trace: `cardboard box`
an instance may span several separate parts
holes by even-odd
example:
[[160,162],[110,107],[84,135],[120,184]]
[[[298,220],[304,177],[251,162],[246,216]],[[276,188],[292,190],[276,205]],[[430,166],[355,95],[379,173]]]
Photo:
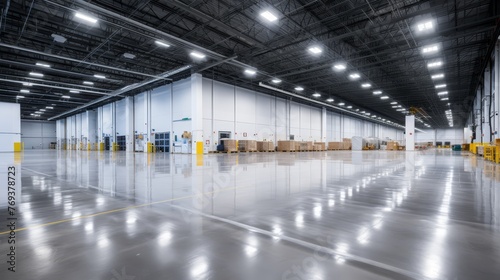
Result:
[[278,141],[278,151],[295,151],[295,141]]
[[352,148],[352,140],[349,138],[343,138],[343,149],[346,150],[351,150]]
[[398,150],[398,146],[399,146],[398,142],[392,141],[391,141],[387,143],[387,147],[386,150]]
[[274,143],[271,141],[257,141],[257,149],[258,151],[263,152],[273,151],[275,150]]
[[222,141],[224,145],[224,151],[229,152],[234,152],[238,151],[237,148],[237,141],[232,139],[224,138],[220,140]]
[[[323,142],[316,142],[315,144],[314,142],[314,147],[318,147],[319,151],[326,151],[326,144]],[[313,149],[316,150],[316,148]]]
[[324,145],[318,144],[314,144],[313,146],[313,150],[316,151],[324,151]]
[[257,151],[257,141],[255,140],[239,140],[238,143],[238,150],[247,152],[250,151]]
[[343,142],[328,142],[328,150],[343,150]]

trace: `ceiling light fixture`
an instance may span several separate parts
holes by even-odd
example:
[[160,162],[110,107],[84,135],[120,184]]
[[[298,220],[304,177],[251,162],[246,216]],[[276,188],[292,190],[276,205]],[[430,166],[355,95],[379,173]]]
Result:
[[76,14],[75,12],[75,17],[81,19],[90,23],[95,24],[98,20],[95,18],[88,15],[87,15],[77,12]]
[[444,78],[444,74],[435,74],[437,75],[432,75],[431,78],[434,79],[439,79]]
[[94,85],[94,83],[89,81],[84,81],[83,84],[88,85]]
[[317,46],[312,46],[314,47],[311,47],[308,49],[310,53],[315,54],[315,55],[318,54],[322,53],[322,49],[321,48]]
[[440,85],[436,85],[435,87],[436,89],[443,88],[444,88],[448,85],[444,84],[438,84]]
[[319,93],[315,93],[311,96],[316,97],[318,97],[316,98],[321,97],[321,94]]
[[66,95],[62,95],[64,96],[60,96],[65,99],[70,99],[71,97]]
[[267,10],[263,12],[260,15],[270,22],[273,22],[277,20],[278,19],[277,16],[276,16],[269,11]]
[[193,51],[189,54],[192,56],[198,59],[202,59],[205,58],[205,55],[201,53],[196,51]]
[[20,92],[23,93],[30,93],[30,91],[25,89],[21,89]]
[[294,88],[296,89],[294,90],[298,91],[302,91],[305,89],[302,87],[298,86]]
[[350,106],[347,106],[348,109],[352,109],[354,107]]
[[24,86],[28,86],[29,87],[33,86],[33,84],[28,82],[23,82],[22,85]]
[[37,62],[36,65],[39,66],[47,68],[51,68],[51,65],[44,63]]
[[357,73],[353,73],[348,76],[352,79],[359,79],[360,77],[361,76]]
[[332,102],[335,100],[333,98],[329,98],[325,100],[328,102]]
[[420,32],[430,30],[434,28],[433,22],[431,21],[427,21],[422,23],[421,23],[417,25],[418,32],[419,30]]
[[94,74],[94,77],[100,79],[105,79],[107,78],[103,75],[98,74]]
[[447,95],[448,93],[448,91],[441,91],[443,92],[438,92],[437,95]]
[[438,61],[434,62],[428,63],[428,68],[434,68],[442,66],[443,62],[442,64],[442,61]]
[[278,84],[282,82],[282,80],[275,78],[276,79],[272,79],[272,83]]
[[441,98],[441,101],[445,101],[449,100],[449,98]]
[[129,53],[124,53],[123,56],[124,57],[128,59],[135,59],[136,57],[136,55]]
[[392,102],[389,104],[394,105],[399,104],[396,102]]
[[47,105],[46,109],[54,109],[54,107],[48,106]]
[[44,77],[44,75],[40,73],[34,72],[30,72],[29,75],[39,77]]
[[375,95],[379,95],[382,94],[382,91],[378,90],[377,91],[373,91],[374,96]]
[[342,102],[337,105],[341,106],[344,106],[346,104]]
[[384,100],[390,98],[387,96],[381,96],[383,97],[379,97]]
[[77,90],[70,90],[69,92],[72,93],[74,93],[77,94],[81,92]]
[[244,73],[250,75],[255,75],[257,73],[256,70],[250,69],[246,69],[245,68]]
[[60,35],[55,34],[51,34],[51,38],[52,37],[54,42],[60,43],[62,44],[66,42],[67,40],[66,38]]
[[26,97],[19,95],[15,97],[18,99],[21,99]]
[[364,88],[370,88],[371,86],[371,84],[367,83],[365,83],[361,85],[363,89]]
[[434,53],[438,51],[439,49],[440,48],[436,45],[431,45],[433,46],[427,46],[422,49],[422,53],[425,54]]
[[160,46],[168,48],[170,47],[170,45],[166,43],[159,40],[155,40],[155,45],[156,43],[159,47]]
[[337,63],[339,64],[335,64],[334,67],[336,70],[344,70],[346,69],[346,65],[341,63]]

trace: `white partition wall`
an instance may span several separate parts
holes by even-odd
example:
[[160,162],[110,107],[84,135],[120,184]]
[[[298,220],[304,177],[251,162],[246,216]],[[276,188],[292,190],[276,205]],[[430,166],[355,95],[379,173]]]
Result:
[[0,102],[0,120],[5,120],[0,123],[0,152],[14,152],[14,142],[21,142],[21,131],[20,108],[20,104],[14,103],[8,103]]
[[57,141],[56,130],[56,122],[50,121],[43,121],[21,120],[21,142],[23,142],[25,150],[32,149],[50,149],[50,144]]
[[[127,135],[127,151],[146,151],[146,142],[154,142],[156,133],[170,132],[170,143],[182,141],[181,136],[184,131],[190,131],[193,137],[192,154],[196,151],[196,142],[202,141],[205,151],[215,150],[218,143],[220,132],[228,132],[231,138],[241,140],[268,140],[273,141],[288,140],[292,134],[295,140],[321,142],[338,141],[355,136],[366,137],[377,137],[383,140],[403,140],[403,134],[401,130],[371,121],[329,111],[325,108],[319,108],[299,103],[289,99],[278,98],[256,91],[216,81],[193,74],[191,77],[135,95],[98,108],[94,112],[98,142],[104,141],[104,137],[109,136],[113,142],[116,136]],[[66,129],[66,138],[76,137],[79,130],[78,119],[72,116],[60,121],[58,127]],[[90,122],[88,113],[83,119]],[[85,136],[85,125],[82,124],[82,132]],[[89,133],[86,139],[94,139]]]

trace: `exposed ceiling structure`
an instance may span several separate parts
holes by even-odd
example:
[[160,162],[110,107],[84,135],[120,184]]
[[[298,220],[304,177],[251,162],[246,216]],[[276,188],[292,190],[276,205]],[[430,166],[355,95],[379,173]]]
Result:
[[[494,0],[419,1],[415,0],[385,0],[381,1],[355,0],[338,1],[310,0],[273,1],[143,0],[115,1],[3,0],[0,18],[0,101],[21,103],[23,118],[49,119],[92,102],[90,108],[161,84],[165,84],[198,72],[207,77],[279,96],[289,92],[326,104],[330,104],[358,114],[364,111],[376,120],[404,124],[404,116],[412,107],[421,111],[419,127],[445,127],[464,124],[469,108],[469,97],[474,95],[489,52],[499,36],[500,3]],[[309,102],[300,98],[298,102]]]

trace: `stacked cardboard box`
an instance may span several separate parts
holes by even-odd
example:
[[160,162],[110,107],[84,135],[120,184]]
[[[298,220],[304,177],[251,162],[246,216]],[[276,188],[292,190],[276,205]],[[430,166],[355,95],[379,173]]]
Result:
[[[314,144],[315,149],[314,147],[315,152],[317,150],[322,151],[326,151],[326,144],[323,142],[317,142],[315,143]],[[318,147],[318,149],[315,148]]]
[[342,150],[343,148],[343,142],[328,142],[328,150]]
[[387,147],[386,150],[398,150],[398,142],[392,141],[391,141],[387,143]]
[[234,152],[238,151],[237,146],[237,141],[232,139],[224,138],[220,140],[223,142],[224,146],[224,151],[229,152]]
[[351,139],[347,138],[343,138],[343,150],[351,150],[352,148],[352,143]]
[[316,151],[324,151],[324,145],[318,144],[314,144],[313,146],[313,150]]
[[295,141],[290,141],[286,140],[288,141],[278,141],[278,151],[295,151]]
[[248,152],[252,152],[257,151],[257,141],[255,140],[240,140],[239,139],[238,144],[239,151]]
[[275,150],[274,143],[271,141],[257,141],[257,149],[258,151],[263,152],[273,151]]

